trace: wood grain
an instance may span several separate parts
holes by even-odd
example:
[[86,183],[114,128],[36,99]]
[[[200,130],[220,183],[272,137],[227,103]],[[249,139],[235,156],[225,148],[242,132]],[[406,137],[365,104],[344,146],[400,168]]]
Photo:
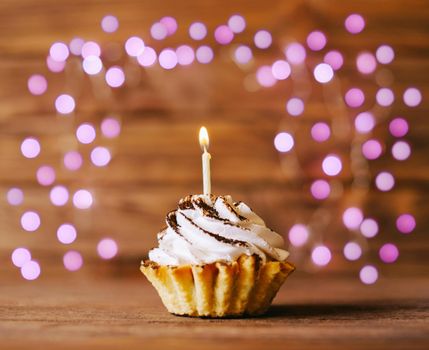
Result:
[[120,347],[130,349],[157,349],[161,348],[182,349],[259,349],[266,346],[275,349],[302,349],[316,347],[322,349],[426,349],[429,345],[429,323],[428,284],[424,278],[392,279],[383,281],[385,288],[369,288],[352,279],[341,277],[322,277],[306,278],[299,274],[290,277],[276,299],[274,305],[267,315],[251,319],[236,319],[216,320],[172,316],[165,311],[153,289],[143,278],[137,280],[123,279],[92,279],[55,277],[47,281],[38,281],[23,289],[19,280],[0,287],[0,338],[4,349],[45,348],[71,348],[112,349]]

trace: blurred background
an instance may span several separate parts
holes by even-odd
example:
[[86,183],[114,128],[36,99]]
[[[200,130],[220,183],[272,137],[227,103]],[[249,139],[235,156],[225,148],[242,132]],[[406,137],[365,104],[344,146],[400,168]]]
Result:
[[383,279],[427,274],[428,184],[428,132],[429,8],[426,1],[303,1],[67,1],[0,1],[0,272],[4,281],[43,283],[59,275],[70,279],[131,277],[140,278],[139,262],[156,243],[156,234],[164,225],[164,215],[175,207],[182,196],[202,192],[201,153],[197,138],[200,125],[208,127],[212,160],[212,187],[214,194],[228,194],[249,204],[276,231],[284,236],[299,273],[348,275],[366,284],[383,285]]

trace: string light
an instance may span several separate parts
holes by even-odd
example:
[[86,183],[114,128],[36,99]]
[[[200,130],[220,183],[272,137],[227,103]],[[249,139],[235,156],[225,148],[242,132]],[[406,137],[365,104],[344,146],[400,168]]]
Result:
[[416,89],[418,88],[410,88],[406,89],[403,95],[403,100],[406,105],[410,107],[415,107],[419,105],[421,103],[422,97],[420,90]]
[[203,23],[199,22],[194,22],[196,23],[192,23],[189,28],[189,34],[192,39],[195,40],[199,41],[205,38],[207,34],[207,29],[205,25]]
[[41,269],[39,263],[35,261],[31,260],[27,262],[21,267],[21,274],[24,279],[29,280],[33,280],[37,279],[40,275],[41,273]]
[[363,283],[368,285],[373,284],[377,281],[378,277],[378,271],[374,266],[370,265],[365,265],[360,271],[360,278]]
[[[179,65],[187,66],[196,61],[203,64],[209,64],[214,58],[214,50],[205,44],[195,49],[188,45],[178,45],[176,49],[164,48],[158,55],[154,49],[147,46],[140,37],[132,36],[125,41],[125,51],[143,67],[152,67],[158,60],[161,68],[169,70]],[[284,55],[272,63],[257,67],[255,71],[246,74],[266,89],[292,76],[288,84],[295,84],[296,80],[305,78],[307,50],[300,42],[289,42],[284,51]],[[53,42],[46,61],[49,71],[57,73],[62,72],[70,55],[82,56],[82,68],[87,75],[96,75],[103,71],[100,45],[94,41],[86,41],[76,37],[67,45],[62,42]],[[377,69],[377,65],[388,65],[396,58],[392,46],[382,44],[374,52],[362,50],[356,57],[356,70],[362,74],[371,76]],[[323,62],[312,63],[314,80],[322,84],[330,83],[344,63],[343,54],[337,50],[330,50],[323,55]],[[343,213],[343,224],[350,230],[359,230],[362,236],[369,239],[377,235],[380,227],[374,218],[364,218],[362,210],[357,207],[349,207]],[[229,45],[237,35],[246,29],[246,20],[240,15],[232,15],[226,24],[218,25],[214,32],[215,41],[222,45]],[[31,254],[24,248],[17,248],[12,254],[12,262],[19,267],[24,278],[35,279],[40,275],[40,265],[31,259]],[[311,182],[310,192],[315,200],[324,200],[332,196],[331,200],[338,198],[340,180],[334,180],[330,183],[322,178]],[[370,134],[375,128],[379,115],[376,109],[359,113],[354,117],[354,127],[357,134]],[[177,21],[172,17],[164,16],[150,28],[152,38],[162,40],[176,32],[178,27]],[[335,141],[338,136],[338,130],[324,122],[316,122],[311,128],[311,136],[316,142]],[[230,51],[233,60],[244,70],[252,69],[253,51],[248,45],[237,45]],[[289,241],[296,247],[302,247],[309,242],[311,224],[294,224],[289,231]],[[307,95],[296,89],[286,103],[286,112],[296,118],[304,113]],[[378,159],[384,151],[384,144],[375,139],[365,139],[361,146],[363,161]],[[339,175],[343,168],[343,160],[337,154],[329,154],[323,159],[321,169],[324,174],[331,177]],[[104,78],[107,86],[118,89],[125,84],[125,70],[117,65],[106,70]],[[291,152],[295,146],[295,139],[290,132],[279,132],[274,139],[274,148],[281,153]],[[111,153],[107,147],[95,146],[90,152],[91,165],[102,167],[111,163]],[[364,105],[366,96],[361,88],[353,87],[346,91],[344,97],[346,107],[359,108]],[[328,40],[323,31],[315,30],[307,36],[306,43],[310,51],[320,51],[326,48]],[[72,95],[62,94],[55,99],[55,109],[59,114],[68,115],[75,111],[76,103]],[[121,127],[119,120],[113,117],[106,117],[100,126],[102,136],[111,139],[119,136]],[[311,252],[311,259],[316,266],[326,266],[332,260],[332,252],[324,245],[317,245]],[[38,73],[29,77],[27,84],[29,92],[36,96],[44,94],[48,87],[47,79]],[[115,240],[108,238],[100,241],[96,250],[102,259],[112,259],[119,251]],[[391,154],[397,161],[404,161],[411,156],[411,147],[406,140],[396,140],[391,147]],[[26,159],[38,157],[41,149],[39,140],[30,136],[21,143],[21,152]],[[68,189],[60,184],[50,188],[49,196],[52,204],[56,206],[66,205],[69,199]],[[79,209],[88,209],[94,204],[90,190],[78,189],[72,197],[73,205]],[[85,122],[76,129],[76,137],[80,143],[89,144],[95,141],[96,133],[94,126]],[[358,34],[365,29],[365,20],[360,14],[352,14],[346,18],[344,25],[350,34]],[[389,124],[389,132],[393,137],[402,138],[408,133],[408,123],[403,117],[394,117]],[[21,217],[21,226],[28,232],[36,231],[40,225],[40,215],[34,211],[26,211]],[[41,186],[51,186],[55,181],[56,175],[53,167],[45,165],[38,168],[36,178]],[[411,233],[417,224],[412,214],[400,214],[395,222],[398,231],[405,234]],[[400,250],[392,243],[386,243],[378,250],[381,261],[388,263],[396,262]],[[76,251],[69,251],[62,257],[66,270],[75,271],[81,268],[83,262],[81,254]],[[82,166],[82,155],[77,151],[68,151],[62,160],[66,169],[77,172]],[[375,186],[381,191],[389,191],[394,188],[395,179],[391,173],[384,171],[375,176]],[[57,231],[58,240],[64,244],[71,244],[78,236],[73,224],[63,224]],[[422,102],[422,95],[419,89],[410,86],[403,93],[403,103],[409,107],[416,107]],[[346,259],[352,261],[361,259],[364,245],[351,241],[345,244],[343,252]],[[383,87],[376,92],[376,103],[382,107],[390,107],[395,101],[395,96],[391,88]],[[268,49],[273,43],[271,33],[266,30],[258,30],[252,38],[257,49]],[[188,28],[190,37],[197,42],[207,37],[207,26],[200,22],[195,22]],[[378,272],[375,266],[365,265],[360,272],[362,283],[371,284],[378,280]],[[103,32],[112,33],[118,30],[119,22],[115,16],[107,15],[100,21]],[[20,205],[24,199],[22,189],[12,188],[7,193],[7,199],[10,205]],[[117,59],[111,56],[107,45],[102,60],[113,61]],[[381,85],[379,70],[374,78]],[[356,135],[358,145],[363,136]],[[354,159],[350,159],[352,172]],[[355,157],[352,149],[351,158]],[[334,83],[329,89],[335,88]]]
[[158,59],[161,67],[168,70],[172,69],[176,66],[178,62],[176,52],[171,49],[165,49],[161,51],[159,56]]
[[284,152],[282,153],[288,152],[293,148],[294,144],[294,140],[292,136],[288,133],[286,132],[282,132],[278,134],[277,134],[275,138],[274,137],[274,142],[275,148],[280,152]]
[[98,243],[97,247],[97,251],[99,255],[102,259],[108,260],[113,258],[117,255],[118,251],[118,247],[116,241],[110,238],[104,238]]
[[65,253],[63,257],[63,263],[65,268],[69,271],[73,272],[78,270],[82,267],[83,263],[83,259],[80,253],[76,251],[72,250]]
[[24,265],[31,260],[31,254],[29,250],[25,248],[19,247],[21,248],[16,248],[12,253],[11,258],[12,262],[15,266],[20,268]]
[[22,204],[24,199],[24,194],[22,190],[14,187],[9,189],[6,196],[7,198],[8,203],[13,206],[18,206]]
[[328,247],[322,245],[314,248],[311,255],[313,263],[316,265],[321,266],[326,266],[331,260],[332,256],[330,251]]
[[260,30],[255,34],[254,39],[254,43],[257,48],[262,49],[266,49],[270,47],[272,43],[272,37],[270,33],[266,30]]
[[57,231],[57,235],[58,241],[64,244],[70,244],[74,242],[77,236],[77,232],[74,226],[70,224],[63,224],[58,227]]
[[309,235],[309,231],[307,227],[305,225],[301,224],[294,224],[289,231],[288,236],[289,240],[291,244],[297,247],[301,247],[302,246],[308,241]]
[[216,28],[214,34],[215,39],[218,43],[222,45],[226,45],[230,43],[233,39],[234,38],[234,34],[232,30],[226,25],[221,25]]
[[306,41],[309,48],[314,51],[319,51],[323,49],[326,45],[327,41],[326,36],[320,31],[312,31],[307,37]]
[[117,31],[119,27],[119,22],[117,18],[115,16],[111,15],[107,15],[102,19],[101,24],[101,26],[104,32],[108,33],[112,33]]

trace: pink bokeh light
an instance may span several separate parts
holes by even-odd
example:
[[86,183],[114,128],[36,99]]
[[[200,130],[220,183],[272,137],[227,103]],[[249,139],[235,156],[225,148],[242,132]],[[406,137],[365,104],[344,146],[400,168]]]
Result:
[[334,77],[334,73],[332,68],[329,64],[323,63],[319,63],[315,68],[313,72],[314,78],[320,83],[326,83],[330,82],[333,78]]
[[207,34],[207,29],[205,25],[203,23],[199,22],[195,22],[191,24],[189,28],[189,34],[192,39],[197,41],[201,40],[205,38]]
[[67,252],[66,252],[63,257],[63,263],[65,268],[69,271],[73,272],[78,270],[82,267],[83,263],[83,259],[81,254],[76,251],[72,250]]
[[357,56],[356,63],[357,68],[360,73],[365,74],[370,74],[374,72],[376,70],[377,64],[376,60],[373,54],[369,52],[362,52]]
[[100,57],[101,53],[101,49],[98,43],[97,43],[93,41],[87,41],[82,45],[81,52],[82,57],[85,58],[89,56],[95,56]]
[[360,271],[360,278],[363,283],[369,285],[374,284],[378,279],[378,271],[374,266],[370,265],[365,265]]
[[326,45],[327,41],[326,37],[324,33],[320,31],[312,31],[307,37],[306,41],[309,48],[314,51],[319,51],[323,49]]
[[415,107],[419,105],[421,103],[422,99],[422,95],[419,89],[412,87],[407,89],[406,89],[403,95],[403,100],[405,104],[406,105],[410,107]]
[[347,260],[354,261],[358,260],[361,257],[362,253],[362,249],[358,243],[354,242],[349,242],[344,246],[343,253],[344,255]]
[[83,159],[82,161],[82,157],[79,152],[75,151],[69,151],[71,152],[67,152],[64,156],[63,162],[65,167],[69,170],[74,171],[78,170],[82,165]]
[[39,184],[43,186],[48,186],[54,183],[56,178],[55,170],[50,166],[44,165],[39,167],[36,173],[36,177]]
[[107,33],[112,33],[117,31],[119,27],[119,23],[118,18],[112,15],[107,15],[105,16],[104,16],[101,22],[101,26],[103,31]]
[[311,130],[311,134],[313,139],[318,142],[323,142],[329,139],[331,132],[330,128],[328,124],[323,122],[317,122],[312,126]]
[[376,94],[376,100],[379,105],[385,107],[392,105],[392,104],[394,101],[394,95],[392,90],[388,88],[382,88],[378,90]]
[[414,217],[410,214],[402,214],[397,218],[396,222],[396,226],[399,232],[400,232],[404,234],[408,234],[410,233],[415,229],[416,225],[416,221]]
[[74,226],[68,223],[67,223],[60,225],[57,230],[57,237],[58,241],[65,245],[73,243],[76,240],[77,236],[77,232]]
[[411,148],[409,144],[407,142],[403,141],[398,141],[393,144],[391,151],[392,155],[396,160],[403,161],[407,159],[408,159],[411,154]]
[[204,46],[200,46],[196,51],[196,55],[197,61],[203,64],[207,64],[211,62],[213,60],[214,56],[213,50],[208,46],[202,45]]
[[83,144],[88,144],[92,143],[95,139],[96,137],[96,133],[95,129],[91,124],[87,123],[83,123],[77,128],[76,133],[76,137],[79,142]]
[[363,143],[362,148],[362,153],[365,157],[366,158],[370,160],[374,160],[380,157],[383,151],[383,147],[379,141],[374,139],[371,139]]
[[95,75],[101,72],[102,68],[103,68],[103,64],[102,62],[98,56],[88,56],[86,57],[85,57],[82,63],[82,67],[85,73],[89,75]]
[[160,52],[160,53],[158,58],[160,66],[165,69],[170,70],[177,66],[178,61],[177,56],[174,50],[170,49],[165,49]]
[[42,75],[40,74],[35,74],[29,77],[27,84],[29,90],[31,94],[36,95],[36,96],[44,94],[46,92],[48,85],[46,78]]
[[135,36],[131,36],[133,37],[128,38],[125,43],[125,50],[129,56],[134,57],[136,57],[140,55],[144,51],[145,47],[144,41],[139,37]]
[[315,180],[312,184],[310,189],[311,193],[314,198],[319,200],[323,200],[329,197],[331,190],[329,183],[325,180],[319,179],[320,180]]
[[322,163],[322,169],[325,174],[329,176],[335,176],[339,174],[341,172],[342,168],[342,163],[340,159],[337,155],[332,155],[332,154],[325,157]]
[[54,73],[58,73],[63,71],[65,67],[65,61],[61,61],[59,62],[54,60],[51,56],[47,56],[46,60],[46,64],[49,70],[50,71]]
[[102,259],[106,259],[106,260],[114,258],[117,255],[118,251],[118,246],[115,240],[114,240],[110,238],[105,238],[101,240],[100,240],[97,246],[97,250],[98,254]]
[[24,139],[22,143],[21,144],[21,152],[24,157],[29,158],[34,158],[38,156],[40,154],[41,148],[39,141],[35,138],[31,137]]
[[33,211],[28,211],[23,213],[20,220],[21,224],[21,226],[25,231],[29,232],[33,232],[37,230],[40,226],[41,224],[41,220],[39,214]]
[[102,167],[108,165],[111,159],[111,155],[108,149],[100,146],[95,148],[91,151],[91,153],[90,157],[93,164],[98,167]]
[[24,265],[31,260],[31,254],[29,250],[25,248],[21,247],[15,249],[12,253],[11,258],[12,262],[15,266],[20,268]]
[[363,17],[359,14],[351,14],[346,18],[345,23],[345,27],[348,32],[352,34],[357,34],[361,32],[362,32],[365,27],[365,21]]
[[242,45],[238,47],[237,47],[235,51],[234,52],[234,58],[237,63],[242,64],[246,64],[252,60],[253,56],[251,49],[248,46]]
[[73,112],[75,108],[75,101],[73,97],[67,94],[61,94],[56,98],[55,103],[55,107],[58,113],[63,114],[69,114]]
[[289,240],[292,245],[296,247],[300,247],[304,245],[308,240],[309,236],[309,232],[308,227],[302,224],[294,224],[289,231],[288,236]]
[[153,39],[157,40],[161,40],[165,39],[168,35],[168,31],[166,26],[163,23],[159,22],[155,22],[151,27],[150,32]]
[[215,30],[214,35],[215,39],[218,43],[222,45],[226,45],[230,43],[233,39],[234,38],[234,34],[230,28],[226,25],[219,25]]
[[388,45],[382,45],[376,49],[376,55],[377,61],[381,64],[388,64],[392,62],[395,56],[395,55],[394,51],[392,47]]
[[275,79],[280,80],[284,80],[286,79],[290,76],[291,72],[291,68],[288,62],[283,60],[276,60],[271,67],[272,73]]
[[354,122],[357,132],[362,134],[366,134],[372,131],[375,126],[375,119],[372,113],[368,112],[362,112],[357,115]]
[[125,76],[124,72],[122,68],[118,66],[113,66],[108,69],[105,76],[105,80],[108,85],[113,88],[118,88],[122,86],[124,84],[125,80]]
[[152,66],[156,63],[157,59],[157,55],[155,50],[152,47],[146,46],[145,49],[142,54],[137,57],[138,62],[141,66],[148,67]]
[[121,124],[119,120],[113,117],[108,117],[104,119],[103,120],[101,124],[101,131],[104,137],[109,138],[114,138],[118,137],[121,131]]
[[286,109],[287,111],[290,115],[295,117],[301,115],[304,111],[304,103],[302,99],[294,97],[294,98],[289,99],[286,104]]
[[65,186],[57,185],[52,188],[50,192],[50,199],[52,204],[56,206],[64,206],[68,201],[69,197],[69,193],[66,187]]
[[15,188],[10,188],[7,193],[6,196],[8,203],[13,206],[17,206],[23,203],[24,198],[24,194],[22,190],[18,188],[14,187]]
[[24,279],[29,280],[33,280],[37,279],[40,275],[41,273],[41,269],[39,263],[33,260],[31,260],[27,262],[21,267],[21,274]]
[[91,207],[93,203],[93,199],[92,195],[89,191],[84,189],[80,189],[75,192],[73,196],[73,204],[76,208],[81,209],[87,209]]
[[301,64],[305,61],[306,57],[306,51],[304,47],[304,46],[299,43],[294,42],[288,45],[285,50],[285,54],[287,59],[289,63],[299,65],[297,64]]
[[184,66],[192,64],[194,62],[195,56],[194,50],[190,46],[186,45],[180,45],[176,50],[176,52],[178,64]]
[[257,48],[262,49],[266,49],[270,47],[272,43],[272,37],[270,33],[266,30],[259,30],[254,36],[254,43]]
[[50,48],[49,52],[49,56],[54,60],[58,62],[61,62],[66,61],[69,56],[69,49],[67,45],[65,43],[61,42],[55,42]]
[[178,28],[178,24],[175,18],[170,16],[164,16],[164,17],[160,19],[160,23],[164,25],[167,30],[168,37],[174,34],[177,30]]
[[398,259],[399,255],[399,251],[396,245],[395,245],[391,243],[386,243],[380,248],[379,252],[379,256],[381,260],[385,263],[393,263]]
[[350,207],[345,210],[342,216],[342,218],[344,226],[351,230],[355,230],[359,228],[363,220],[363,214],[361,209],[356,207]]
[[334,71],[339,70],[343,65],[344,61],[343,56],[339,51],[333,50],[331,51],[329,51],[324,57],[324,62],[330,65]]
[[389,130],[392,136],[397,137],[401,137],[405,136],[408,132],[409,128],[408,123],[404,118],[398,117],[392,120],[389,124]]
[[243,16],[236,14],[238,15],[234,15],[229,18],[228,23],[229,28],[231,29],[233,33],[239,33],[243,32],[246,27],[246,22]]
[[362,106],[365,101],[365,96],[362,90],[358,88],[351,88],[346,92],[345,97],[345,101],[348,106],[353,108],[357,108],[361,106]]
[[328,247],[321,245],[316,247],[315,247],[312,252],[311,257],[314,264],[318,266],[325,266],[330,262],[332,257],[331,252]]
[[82,53],[82,48],[85,42],[82,38],[76,37],[72,39],[69,44],[69,48],[71,53],[76,56],[80,56]]
[[368,238],[372,238],[378,234],[379,228],[378,224],[375,219],[369,218],[365,218],[362,222],[360,226],[360,230],[362,235]]
[[265,65],[260,67],[259,67],[256,73],[256,79],[259,84],[264,87],[271,87],[275,85],[277,81],[273,75],[272,70],[270,66]]
[[389,191],[393,188],[395,184],[395,180],[392,174],[388,172],[381,172],[376,176],[375,180],[375,184],[377,188],[381,191],[385,192]]
[[291,134],[290,134],[286,132],[280,132],[275,136],[274,141],[274,145],[277,151],[284,153],[288,152],[293,148],[294,144],[294,140]]

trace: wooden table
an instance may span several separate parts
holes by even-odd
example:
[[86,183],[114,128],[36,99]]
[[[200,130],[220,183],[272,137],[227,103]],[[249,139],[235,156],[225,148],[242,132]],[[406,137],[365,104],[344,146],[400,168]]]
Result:
[[251,319],[229,319],[221,320],[178,317],[168,314],[163,307],[153,289],[144,278],[106,279],[59,278],[29,283],[23,288],[21,281],[0,288],[0,336],[2,349],[40,348],[45,349],[71,348],[114,349],[234,349],[293,349],[306,348],[329,349],[427,349],[429,345],[429,292],[428,282],[422,277],[384,280],[378,285],[368,287],[361,284],[355,278],[299,275],[291,276],[282,289],[269,313],[265,316]]

